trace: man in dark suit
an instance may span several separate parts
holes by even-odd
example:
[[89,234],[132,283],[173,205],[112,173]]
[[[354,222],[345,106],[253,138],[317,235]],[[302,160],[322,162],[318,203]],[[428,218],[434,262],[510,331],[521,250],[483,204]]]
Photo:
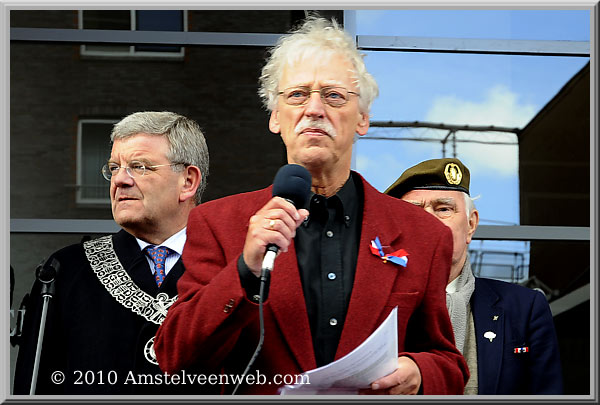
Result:
[[[302,26],[278,43],[262,71],[260,92],[270,113],[269,129],[280,135],[287,149],[287,161],[305,167],[312,176],[312,193],[306,206],[298,209],[281,197],[272,197],[272,188],[228,197],[202,205],[190,213],[188,238],[183,255],[187,271],[178,284],[179,297],[157,333],[156,350],[161,369],[172,373],[198,364],[222,371],[226,375],[241,375],[259,340],[258,294],[261,265],[268,244],[276,244],[281,250],[270,279],[264,310],[265,341],[252,369],[266,378],[262,383],[240,385],[239,394],[276,394],[285,381],[282,376],[294,376],[339,359],[363,342],[379,325],[394,307],[398,305],[398,369],[364,387],[365,393],[394,394],[462,394],[468,373],[464,359],[455,348],[443,290],[449,272],[451,253],[450,232],[437,221],[410,205],[379,193],[358,174],[350,170],[354,134],[365,135],[369,126],[369,109],[378,89],[351,37],[334,22],[310,17]],[[403,267],[372,253],[369,246],[378,237],[386,254],[404,249],[409,260]],[[231,393],[235,384],[224,384],[224,393]]]
[[423,208],[438,218],[452,230],[454,244],[452,265],[446,289],[448,309],[453,326],[457,346],[466,358],[471,375],[464,394],[561,394],[563,386],[557,339],[549,306],[542,293],[517,285],[497,280],[474,277],[468,255],[468,247],[479,221],[479,215],[469,194],[470,172],[459,159],[447,158],[424,161],[406,170],[394,184],[387,189],[386,193]]
[[[56,258],[59,264],[54,295],[50,303],[35,394],[111,394],[184,392],[188,388],[198,391],[199,386],[180,386],[169,384],[158,367],[153,347],[154,336],[169,307],[176,299],[176,282],[184,272],[181,255],[186,238],[186,223],[189,212],[200,202],[208,174],[209,156],[204,136],[195,122],[172,112],[142,112],[129,115],[115,125],[111,134],[112,150],[110,158],[101,173],[110,183],[110,196],[113,218],[122,228],[117,234],[66,247],[53,254],[48,262]],[[23,340],[17,360],[14,388],[14,394],[29,394],[41,313],[41,283],[36,280],[31,293],[33,307],[28,309]]]

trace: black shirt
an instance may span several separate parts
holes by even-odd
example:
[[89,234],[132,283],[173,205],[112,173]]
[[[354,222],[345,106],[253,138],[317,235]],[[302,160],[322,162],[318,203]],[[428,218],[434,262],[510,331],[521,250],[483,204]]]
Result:
[[[328,198],[314,193],[309,200],[307,208],[311,214],[296,231],[295,244],[297,259],[311,331],[317,367],[330,363],[334,358],[342,331],[351,294],[356,266],[362,219],[363,197],[362,183],[358,175],[351,173],[345,184],[335,195]],[[245,264],[241,254],[238,264],[238,268],[242,285],[251,299],[258,294],[259,279],[252,274]],[[269,290],[266,284],[265,293]]]

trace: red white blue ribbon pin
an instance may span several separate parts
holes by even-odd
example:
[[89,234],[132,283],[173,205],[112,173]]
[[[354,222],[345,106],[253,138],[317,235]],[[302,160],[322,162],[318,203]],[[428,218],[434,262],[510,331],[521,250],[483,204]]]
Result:
[[406,267],[408,259],[408,254],[404,249],[400,249],[389,254],[384,254],[379,238],[377,237],[371,241],[370,248],[371,252],[375,255],[381,257],[384,263],[386,263],[389,261],[393,263],[401,266]]
[[520,347],[514,348],[514,352],[515,354],[524,353],[528,353],[529,351],[529,347],[525,346],[526,347]]

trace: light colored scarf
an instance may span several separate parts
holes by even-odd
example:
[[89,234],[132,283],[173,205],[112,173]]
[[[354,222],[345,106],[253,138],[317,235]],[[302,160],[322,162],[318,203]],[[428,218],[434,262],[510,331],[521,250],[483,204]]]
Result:
[[456,346],[463,354],[465,340],[467,329],[469,303],[472,294],[475,288],[475,278],[472,272],[468,255],[461,273],[456,280],[456,291],[452,293],[446,292],[446,302],[455,337]]

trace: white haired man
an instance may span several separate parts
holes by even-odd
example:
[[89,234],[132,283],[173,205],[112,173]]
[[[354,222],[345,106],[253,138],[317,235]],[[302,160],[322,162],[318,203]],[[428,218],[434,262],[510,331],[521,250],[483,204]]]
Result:
[[[276,244],[281,250],[272,274],[264,312],[265,343],[254,364],[266,382],[239,386],[242,394],[276,394],[283,381],[277,376],[296,375],[339,359],[363,342],[398,305],[398,369],[389,375],[372,382],[368,393],[399,394],[461,394],[468,375],[464,359],[454,346],[443,290],[450,266],[451,248],[448,230],[423,211],[378,192],[350,168],[354,134],[365,135],[369,126],[369,108],[378,90],[351,38],[335,22],[309,17],[302,26],[278,42],[262,71],[260,93],[270,113],[269,130],[280,135],[286,147],[288,162],[304,166],[312,175],[312,194],[306,206],[298,209],[281,197],[272,197],[272,188],[228,197],[202,205],[190,213],[189,234],[183,256],[187,271],[178,285],[180,296],[157,333],[156,354],[164,371],[173,372],[198,364],[241,375],[259,340],[259,313],[256,299],[262,260],[268,244]],[[369,245],[378,237],[386,249],[403,249],[410,255],[406,267],[398,266],[372,254]],[[232,385],[223,390],[231,393]]]
[[[204,136],[195,121],[171,112],[139,112],[127,116],[114,125],[111,136],[112,148],[110,157],[100,172],[110,184],[110,196],[113,218],[122,229],[118,233],[66,247],[53,254],[49,260],[56,259],[60,265],[55,282],[55,295],[51,301],[43,343],[35,394],[109,394],[194,393],[202,392],[202,386],[176,386],[154,378],[161,375],[153,348],[154,335],[169,307],[176,299],[176,283],[184,271],[181,255],[186,238],[186,225],[189,212],[200,203],[208,174],[209,155]],[[36,304],[27,310],[26,323],[23,334],[26,338],[20,348],[16,367],[14,394],[29,394],[41,312],[40,282],[35,282],[31,294]],[[138,376],[151,376],[141,381]]]
[[479,222],[479,214],[469,194],[470,172],[460,160],[455,158],[426,160],[406,170],[393,185],[387,189],[386,193],[422,208],[437,218],[452,230],[453,240],[453,250],[452,265],[446,289],[447,306],[453,326],[457,346],[466,358],[471,376],[465,388],[465,394],[561,394],[563,384],[557,338],[549,306],[542,293],[514,284],[486,278],[474,277],[468,255],[468,248]]

